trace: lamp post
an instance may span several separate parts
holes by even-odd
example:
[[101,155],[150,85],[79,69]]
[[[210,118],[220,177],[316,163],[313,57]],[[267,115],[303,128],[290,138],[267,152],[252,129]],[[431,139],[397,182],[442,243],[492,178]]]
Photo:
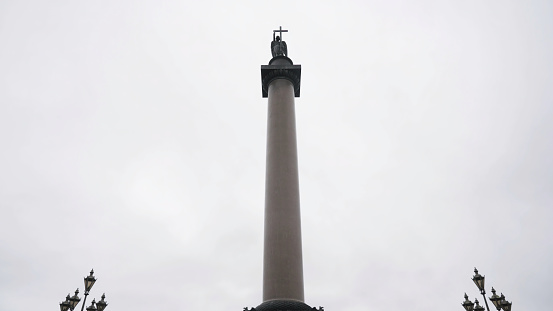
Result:
[[485,290],[484,286],[485,280],[485,276],[483,276],[479,274],[477,269],[475,267],[474,272],[475,274],[472,279],[480,291],[482,295],[483,296],[487,311],[490,311],[488,305],[485,295]]
[[[498,311],[501,311],[502,308],[505,311],[511,311],[511,307],[512,303],[505,300],[505,297],[502,293],[500,297],[496,293],[495,289],[492,286],[492,291],[493,295],[489,298],[492,302]],[[474,272],[475,274],[472,279],[480,291],[484,299],[487,311],[490,311],[485,294],[485,286],[484,288],[485,280],[485,276],[480,275],[475,267]],[[477,298],[473,304],[468,298],[467,294],[465,292],[465,300],[462,304],[466,311],[484,311],[484,308],[480,306]],[[476,304],[476,307],[473,305]]]
[[84,278],[85,290],[84,294],[85,296],[82,306],[81,311],[83,311],[86,301],[87,296],[88,296],[90,291],[92,287],[96,281],[96,279],[93,275],[94,272],[93,269],[90,271],[90,275]]
[[[60,303],[60,310],[63,311],[69,311],[67,310],[73,311],[80,301],[81,299],[78,297],[79,291],[78,288],[73,296],[71,296],[68,294],[65,301]],[[88,296],[90,291],[92,287],[96,281],[96,279],[93,275],[95,271],[91,270],[90,275],[84,278],[84,282],[85,288],[84,295],[85,295],[81,309],[83,311],[85,306],[87,296]],[[105,300],[105,294],[103,294],[100,301],[97,304],[94,299],[90,307],[87,308],[87,311],[103,311],[108,304]]]

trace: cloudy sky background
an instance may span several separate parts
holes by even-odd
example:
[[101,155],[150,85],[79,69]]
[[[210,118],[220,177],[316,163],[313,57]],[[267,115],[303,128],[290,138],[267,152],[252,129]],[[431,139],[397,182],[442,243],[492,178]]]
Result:
[[330,310],[460,310],[464,291],[473,299],[479,293],[470,279],[475,265],[486,277],[487,291],[493,286],[513,303],[513,310],[550,310],[553,280],[553,1],[544,1],[158,1],[0,1],[0,310],[53,309],[78,287],[83,290],[82,278],[94,267],[98,280],[86,304],[106,292],[109,310],[237,310],[261,304],[262,247],[267,100],[261,97],[260,65],[269,63],[272,31],[280,25],[291,31],[284,35],[293,62],[302,65],[301,99],[296,99],[306,303]]

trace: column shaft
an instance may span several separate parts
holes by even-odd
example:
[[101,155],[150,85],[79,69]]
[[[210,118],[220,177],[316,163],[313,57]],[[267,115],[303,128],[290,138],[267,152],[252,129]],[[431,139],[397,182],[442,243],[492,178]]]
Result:
[[304,301],[301,230],[297,150],[295,119],[294,86],[288,79],[276,79],[268,87],[268,116],[265,207],[263,289],[263,301],[275,299],[290,299]]

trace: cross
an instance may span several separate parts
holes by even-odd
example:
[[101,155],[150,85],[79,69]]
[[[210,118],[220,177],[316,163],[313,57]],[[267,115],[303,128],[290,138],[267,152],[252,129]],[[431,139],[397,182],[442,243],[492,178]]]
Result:
[[282,42],[282,33],[284,32],[288,32],[288,30],[282,30],[282,26],[279,26],[279,30],[273,30],[273,39],[275,39],[275,33],[278,32],[280,33],[280,38]]

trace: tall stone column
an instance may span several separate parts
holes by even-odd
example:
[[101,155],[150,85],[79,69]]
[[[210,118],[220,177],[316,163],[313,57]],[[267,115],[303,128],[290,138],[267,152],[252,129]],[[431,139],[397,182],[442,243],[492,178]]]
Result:
[[266,166],[265,218],[264,227],[263,301],[284,300],[304,301],[302,250],[297,148],[295,118],[295,105],[294,98],[299,97],[301,70],[301,65],[293,65],[292,60],[282,54],[277,53],[268,64],[261,67],[263,90],[263,97],[268,97],[267,151]]

